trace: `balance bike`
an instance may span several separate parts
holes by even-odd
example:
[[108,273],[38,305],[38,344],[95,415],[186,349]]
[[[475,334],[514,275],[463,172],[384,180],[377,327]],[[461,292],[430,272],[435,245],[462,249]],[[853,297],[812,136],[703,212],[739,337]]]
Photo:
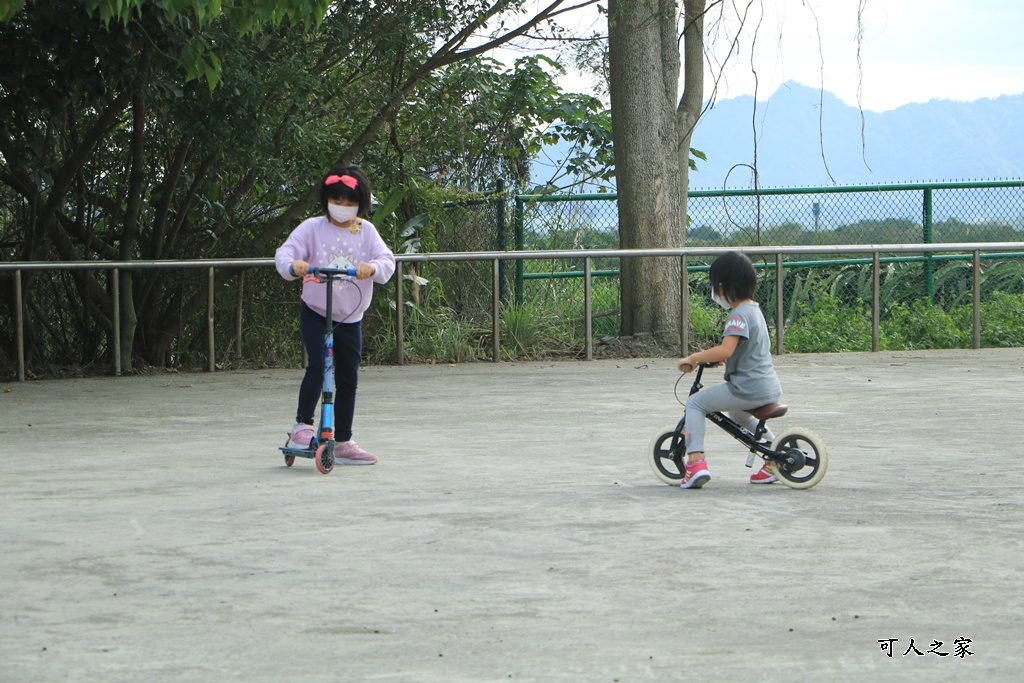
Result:
[[332,309],[333,281],[356,276],[356,269],[315,268],[311,267],[308,273],[318,281],[327,284],[326,301],[326,321],[324,337],[324,370],[323,391],[319,429],[306,449],[288,448],[290,436],[279,450],[283,452],[286,466],[291,467],[294,463],[296,456],[313,459],[320,473],[327,474],[334,468],[334,446],[333,379],[334,375],[333,352],[333,332]]
[[[827,451],[819,436],[804,428],[787,429],[777,436],[772,444],[762,440],[767,420],[783,416],[789,408],[782,404],[773,403],[747,411],[759,421],[754,434],[722,412],[709,413],[706,417],[750,450],[746,463],[751,468],[757,457],[772,464],[777,479],[787,486],[796,489],[808,489],[820,482],[827,471],[828,461]],[[666,484],[678,486],[683,478],[685,458],[685,413],[676,426],[663,429],[652,438],[649,445],[649,462],[656,476]],[[718,365],[713,363],[699,363],[689,395],[702,390],[701,378],[704,369]]]

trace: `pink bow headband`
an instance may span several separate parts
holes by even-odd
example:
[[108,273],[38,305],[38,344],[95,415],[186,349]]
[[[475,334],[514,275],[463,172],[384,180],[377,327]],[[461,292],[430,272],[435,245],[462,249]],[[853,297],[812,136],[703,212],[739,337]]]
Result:
[[358,182],[355,177],[348,175],[344,175],[340,176],[336,175],[330,175],[325,180],[323,185],[328,186],[341,182],[351,189],[356,189]]

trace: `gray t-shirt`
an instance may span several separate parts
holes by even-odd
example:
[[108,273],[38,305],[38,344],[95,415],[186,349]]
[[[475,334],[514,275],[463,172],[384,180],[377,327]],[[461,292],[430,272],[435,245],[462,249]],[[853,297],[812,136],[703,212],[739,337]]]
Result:
[[740,340],[733,355],[726,361],[724,377],[734,395],[751,401],[751,407],[757,407],[781,398],[782,388],[773,366],[770,348],[770,338],[766,322],[758,304],[754,302],[743,302],[731,311],[726,322],[723,336],[739,336]]

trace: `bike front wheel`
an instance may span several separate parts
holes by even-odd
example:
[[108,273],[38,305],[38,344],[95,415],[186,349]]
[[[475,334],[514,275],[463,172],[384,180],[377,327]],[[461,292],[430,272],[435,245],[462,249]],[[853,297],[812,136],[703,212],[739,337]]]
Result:
[[773,451],[787,454],[783,462],[775,461],[773,466],[777,479],[787,486],[796,489],[808,489],[819,483],[825,475],[828,465],[828,452],[822,440],[812,431],[802,428],[793,428],[784,431],[777,436],[772,446]]
[[684,466],[683,461],[684,440],[681,434],[682,425],[674,425],[665,428],[656,433],[650,441],[648,450],[649,462],[656,476],[663,482],[672,486],[679,486],[682,479]]

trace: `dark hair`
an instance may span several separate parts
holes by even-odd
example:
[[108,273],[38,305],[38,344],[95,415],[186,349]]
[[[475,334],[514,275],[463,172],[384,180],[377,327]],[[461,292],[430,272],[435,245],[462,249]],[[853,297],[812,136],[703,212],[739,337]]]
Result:
[[750,259],[744,254],[737,252],[728,252],[715,260],[709,268],[709,278],[713,292],[721,288],[721,294],[729,301],[733,303],[753,298],[755,293],[757,281],[756,271]]
[[[358,203],[358,216],[368,218],[371,203],[372,189],[368,180],[363,172],[357,165],[335,166],[322,178],[320,188],[320,201],[322,209],[324,215],[328,215],[328,200],[343,198]],[[356,184],[354,188],[341,181],[327,185],[326,181],[332,176],[349,176],[356,179]]]

